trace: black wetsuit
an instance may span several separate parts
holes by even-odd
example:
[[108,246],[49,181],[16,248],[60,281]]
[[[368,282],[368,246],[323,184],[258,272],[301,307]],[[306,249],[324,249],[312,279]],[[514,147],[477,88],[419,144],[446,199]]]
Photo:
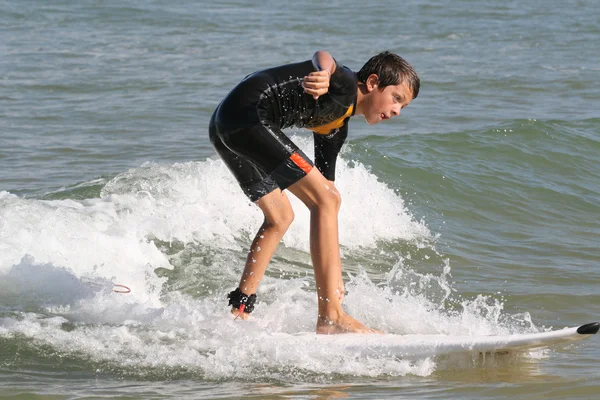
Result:
[[[254,201],[278,188],[283,190],[306,175],[314,165],[328,180],[334,180],[336,159],[348,133],[348,119],[354,114],[357,95],[357,76],[349,69],[336,63],[336,68],[330,79],[328,93],[316,99],[304,92],[302,85],[303,77],[316,70],[311,60],[303,62],[285,65],[257,72],[248,76],[232,90],[218,106],[211,119],[209,129],[210,139],[219,154],[233,173],[248,197]],[[309,129],[314,132],[315,158],[314,164],[281,130],[293,126]]]

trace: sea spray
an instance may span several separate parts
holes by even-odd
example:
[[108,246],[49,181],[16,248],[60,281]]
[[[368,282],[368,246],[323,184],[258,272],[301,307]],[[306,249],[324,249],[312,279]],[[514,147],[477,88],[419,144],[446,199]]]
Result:
[[[259,288],[259,302],[250,321],[233,321],[226,305],[226,293],[237,284],[250,239],[262,222],[261,212],[244,197],[230,173],[219,159],[172,164],[147,163],[115,176],[102,188],[99,198],[50,200],[26,199],[4,193],[0,199],[1,234],[3,250],[0,260],[0,274],[7,289],[1,317],[0,337],[9,340],[23,340],[35,351],[43,348],[47,357],[70,357],[90,363],[96,370],[126,375],[172,377],[190,374],[216,380],[229,379],[327,382],[333,375],[377,376],[430,375],[436,368],[436,360],[359,357],[300,339],[298,332],[314,332],[317,306],[309,254],[308,210],[290,195],[297,215]],[[401,196],[378,179],[363,164],[342,159],[338,160],[338,186],[344,202],[340,214],[340,238],[347,281],[345,308],[364,323],[388,333],[484,333],[510,331],[513,327],[504,322],[501,302],[453,298],[449,262],[435,250],[435,238],[423,222],[410,215]],[[117,283],[131,287],[131,294],[114,293],[110,286]]]

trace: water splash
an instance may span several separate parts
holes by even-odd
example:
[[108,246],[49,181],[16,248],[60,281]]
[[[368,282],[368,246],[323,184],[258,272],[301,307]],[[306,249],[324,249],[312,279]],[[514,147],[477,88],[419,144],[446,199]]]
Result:
[[[0,336],[9,340],[23,337],[34,350],[50,346],[50,355],[71,357],[112,373],[143,376],[189,374],[210,379],[267,379],[324,382],[336,376],[400,376],[408,374],[430,375],[437,367],[432,359],[396,359],[383,356],[370,358],[342,352],[298,338],[297,332],[314,332],[317,305],[310,268],[301,269],[304,274],[267,274],[260,287],[258,303],[251,321],[233,321],[225,305],[225,293],[236,284],[249,239],[263,222],[259,210],[247,201],[221,160],[208,160],[170,165],[148,163],[118,175],[102,188],[100,198],[51,200],[25,199],[4,192],[0,193],[0,298],[5,306],[0,312]],[[356,263],[359,272],[350,276],[345,304],[349,313],[368,325],[389,333],[457,333],[480,334],[514,332],[525,329],[510,324],[502,309],[502,303],[481,296],[473,300],[454,300],[449,265],[445,260],[437,273],[419,273],[405,262],[409,259],[386,248],[386,244],[409,243],[413,252],[435,252],[431,233],[406,210],[402,197],[381,182],[360,163],[340,160],[338,164],[339,188],[344,203],[340,216],[340,240],[349,264]],[[284,250],[274,264],[298,264],[294,254],[308,257],[308,210],[293,197],[296,219],[284,240]],[[370,259],[395,260],[382,279],[371,279],[355,255]],[[130,295],[111,292],[114,283],[123,283],[132,288]]]

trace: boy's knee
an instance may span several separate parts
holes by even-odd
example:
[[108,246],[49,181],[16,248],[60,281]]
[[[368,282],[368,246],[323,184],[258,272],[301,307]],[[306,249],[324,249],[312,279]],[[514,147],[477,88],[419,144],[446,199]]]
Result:
[[327,190],[323,191],[318,200],[316,207],[323,210],[325,209],[335,211],[336,213],[340,211],[341,205],[341,197],[338,191],[334,188],[328,188]]
[[273,213],[266,218],[266,222],[271,226],[276,227],[282,231],[286,231],[294,220],[295,216],[293,209],[291,207],[283,207],[275,213]]
[[281,220],[282,225],[287,229],[292,223],[295,217],[295,213],[291,207],[287,207],[287,209],[282,213]]

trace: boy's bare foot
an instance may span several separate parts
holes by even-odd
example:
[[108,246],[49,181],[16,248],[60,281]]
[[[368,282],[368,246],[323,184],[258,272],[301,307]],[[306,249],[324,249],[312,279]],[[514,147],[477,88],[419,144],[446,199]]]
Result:
[[326,317],[323,318],[319,317],[317,322],[316,333],[319,334],[331,334],[354,333],[382,333],[382,332],[369,328],[363,324],[346,314],[340,314],[337,318],[333,319]]
[[235,317],[240,319],[245,320],[249,319],[250,314],[243,312],[239,313],[239,309],[235,308],[232,308],[231,310],[231,314]]

